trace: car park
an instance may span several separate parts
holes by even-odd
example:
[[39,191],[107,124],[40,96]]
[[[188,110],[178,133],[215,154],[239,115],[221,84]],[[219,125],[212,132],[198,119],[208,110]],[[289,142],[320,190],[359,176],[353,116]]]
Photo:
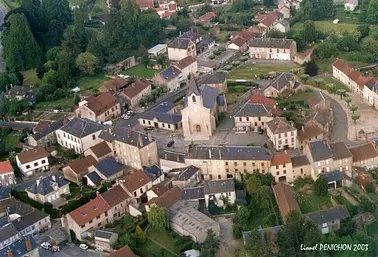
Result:
[[41,247],[47,250],[49,250],[51,248],[51,244],[47,242],[43,242],[41,245]]
[[80,244],[79,247],[80,248],[84,250],[87,250],[88,248],[89,247],[85,244]]

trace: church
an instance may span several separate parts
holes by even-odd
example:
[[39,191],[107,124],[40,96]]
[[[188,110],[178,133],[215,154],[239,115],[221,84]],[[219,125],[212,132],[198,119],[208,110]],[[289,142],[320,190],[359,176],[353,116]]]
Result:
[[217,89],[208,85],[203,85],[200,89],[198,86],[193,74],[190,74],[188,78],[188,91],[185,100],[185,108],[181,110],[182,116],[182,121],[183,133],[185,141],[202,141],[209,140],[216,128],[216,123],[219,113],[225,111],[227,105],[225,95],[220,95]]

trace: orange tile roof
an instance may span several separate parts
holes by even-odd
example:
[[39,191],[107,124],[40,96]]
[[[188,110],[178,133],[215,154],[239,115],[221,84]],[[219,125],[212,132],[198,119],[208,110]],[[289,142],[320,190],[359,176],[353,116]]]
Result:
[[282,216],[285,222],[287,216],[290,212],[291,211],[296,211],[300,213],[300,208],[298,204],[298,203],[294,197],[292,189],[289,185],[280,182],[278,183],[273,188],[274,194],[278,205]]
[[142,9],[147,8],[154,8],[154,5],[153,0],[136,0],[136,4]]
[[123,95],[127,96],[130,99],[134,98],[136,96],[142,91],[148,87],[150,86],[150,84],[147,80],[143,79],[141,79],[136,81],[123,90]]
[[127,81],[121,78],[115,78],[110,80],[109,80],[102,83],[102,87],[104,87],[108,90],[111,91],[115,91],[126,85]]
[[34,133],[37,133],[42,131],[47,128],[47,127],[53,123],[52,121],[44,120],[40,120],[34,129],[33,128]]
[[131,193],[140,188],[151,182],[151,180],[149,176],[142,170],[139,170],[129,175],[125,176],[124,180],[125,180],[122,184],[122,186],[128,190]]
[[304,130],[299,130],[298,133],[298,137],[301,141],[309,139],[322,134],[324,133],[322,129],[315,125],[311,126],[307,126]]
[[264,25],[269,28],[271,26],[278,20],[278,17],[274,14],[264,14],[266,15],[261,15],[259,21]]
[[150,205],[155,204],[158,206],[168,208],[172,206],[174,204],[179,200],[181,199],[182,191],[183,191],[179,186],[178,188],[177,186],[172,188],[159,197],[154,198],[144,204],[146,205]]
[[128,199],[129,197],[129,196],[120,185],[116,185],[100,195],[107,204],[111,207],[113,207]]
[[233,38],[232,37],[231,43],[232,43],[238,46],[239,47],[243,46],[246,42],[246,40],[238,35],[236,36]]
[[67,166],[69,166],[72,170],[72,171],[78,175],[79,174],[85,174],[88,172],[88,168],[93,165],[97,163],[97,162],[92,155],[89,155],[85,157],[80,159],[76,159],[68,163]]
[[105,112],[111,108],[118,104],[117,98],[114,96],[109,92],[104,92],[106,93],[101,94],[94,98],[90,99],[86,105],[89,109],[93,111],[96,115],[99,115]]
[[90,148],[94,155],[98,158],[102,157],[110,153],[112,153],[112,151],[108,144],[107,145],[106,141],[102,141],[102,142],[95,145],[91,147]]
[[13,173],[14,171],[12,166],[9,160],[4,161],[0,162],[0,174]]
[[255,93],[254,95],[250,97],[249,102],[255,103],[262,104],[268,107],[273,108],[277,103],[276,101],[265,96],[259,93]]
[[212,18],[216,17],[216,13],[214,12],[208,12],[203,15],[199,17],[199,20],[203,22],[209,22]]
[[125,246],[118,250],[110,254],[109,257],[137,257],[129,247],[130,246],[125,245]]
[[291,160],[289,154],[285,153],[280,153],[273,155],[273,156],[271,160],[271,166],[276,166],[291,163]]
[[162,14],[162,18],[167,18],[172,16],[176,13],[174,12],[167,12]]
[[338,59],[333,63],[333,67],[334,66],[339,70],[346,74],[348,74],[352,69],[353,71],[353,66],[349,64],[343,60],[339,59]]
[[98,216],[104,213],[110,209],[110,207],[102,197],[99,196],[94,199],[78,208],[74,210],[67,214],[68,215],[80,226],[92,220]]
[[17,154],[18,158],[22,165],[42,158],[47,157],[49,156],[48,152],[42,147],[40,147],[38,148],[26,151],[20,152],[22,153]]

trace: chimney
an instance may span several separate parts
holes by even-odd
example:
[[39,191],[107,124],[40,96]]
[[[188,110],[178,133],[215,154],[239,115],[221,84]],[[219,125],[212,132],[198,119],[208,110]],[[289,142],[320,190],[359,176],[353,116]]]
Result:
[[143,147],[143,139],[141,133],[138,138],[139,143],[140,147]]
[[154,141],[152,139],[152,137],[150,133],[147,133],[149,143],[150,142]]
[[301,130],[304,131],[305,129],[303,125]]
[[210,160],[212,156],[211,152],[211,148],[209,148],[209,158]]
[[27,238],[25,241],[26,248],[29,253],[32,249],[30,238]]
[[55,183],[56,182],[56,178],[55,175],[52,175],[52,179]]
[[38,179],[36,180],[37,188],[39,186],[40,182],[40,180]]
[[11,249],[9,247],[8,249],[8,257],[13,257],[13,254]]

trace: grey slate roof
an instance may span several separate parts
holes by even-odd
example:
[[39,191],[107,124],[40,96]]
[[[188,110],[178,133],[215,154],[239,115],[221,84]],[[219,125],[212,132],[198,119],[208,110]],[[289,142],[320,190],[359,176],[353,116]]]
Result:
[[192,31],[188,31],[184,33],[180,36],[178,37],[181,39],[189,39],[193,41],[194,42],[201,37],[200,35]]
[[93,121],[85,118],[79,118],[75,117],[62,127],[61,130],[74,136],[78,138],[82,138],[99,131],[103,130],[105,127],[99,123]]
[[231,192],[235,192],[235,183],[233,178],[228,178],[230,179],[215,180],[205,181],[204,184],[204,193],[205,195],[212,194],[224,193]]
[[185,181],[189,179],[196,173],[199,171],[199,168],[196,167],[192,165],[189,166],[184,168],[175,178],[175,180],[181,181]]
[[290,22],[286,19],[282,19],[278,22],[285,27],[289,26],[290,24]]
[[204,188],[202,185],[201,187],[185,188],[184,187],[182,193],[181,198],[183,200],[191,200],[204,199]]
[[353,157],[352,153],[349,150],[344,143],[345,142],[336,142],[338,143],[334,143],[330,144],[330,147],[333,153],[333,158],[334,160],[338,160],[348,158]]
[[45,218],[49,216],[49,215],[43,212],[36,209],[35,210],[31,212],[26,215],[24,215],[19,219],[12,221],[12,223],[19,232],[27,228]]
[[155,119],[159,122],[160,122],[173,125],[178,124],[182,119],[182,115],[178,114],[165,113],[161,112],[156,112],[152,110],[151,111],[145,112],[141,114],[139,119],[150,120],[152,120],[151,121]]
[[291,39],[287,39],[269,38],[254,38],[249,41],[249,46],[251,47],[268,48],[272,48],[289,49],[294,41]]
[[346,207],[344,206],[338,206],[326,210],[322,210],[305,214],[304,215],[317,225],[321,225],[324,223],[345,219],[350,217],[350,215]]
[[240,110],[235,114],[235,117],[256,117],[271,116],[271,114],[263,104],[250,103],[248,102],[243,106],[242,106]]
[[270,160],[271,156],[270,152],[266,148],[259,146],[215,146],[203,145],[194,146],[190,147],[189,152],[186,156],[186,159],[199,159],[220,160]]
[[10,251],[12,252],[12,256],[17,257],[21,256],[25,256],[30,252],[26,247],[26,240],[28,240],[30,239],[31,246],[31,250],[33,250],[39,247],[38,245],[32,237],[28,236],[19,240],[0,250],[0,257],[8,257],[10,256],[8,252]]
[[336,181],[341,181],[343,178],[343,173],[339,171],[334,171],[332,172],[327,172],[320,175],[328,182],[326,183],[328,183]]
[[91,172],[86,175],[90,180],[91,180],[93,184],[98,185],[104,180],[94,171]]
[[123,169],[123,165],[122,165],[115,160],[114,157],[109,157],[102,160],[93,166],[97,169],[98,173],[99,172],[103,175],[108,178],[114,175],[119,172]]
[[291,125],[284,117],[277,117],[272,120],[266,123],[266,124],[270,130],[273,134],[277,134],[294,131],[297,129]]
[[217,99],[218,94],[218,90],[215,88],[206,85],[201,89],[201,93],[203,102],[203,106],[209,109],[212,109]]
[[218,94],[217,99],[216,101],[218,106],[225,106],[226,104],[226,99],[225,95],[219,95]]
[[169,81],[177,77],[181,74],[182,74],[180,70],[173,66],[169,66],[169,67],[161,72],[160,73],[161,76],[167,81]]
[[175,105],[170,101],[167,101],[163,102],[158,105],[152,109],[153,111],[157,112],[166,113],[170,111],[174,108],[175,108]]
[[304,154],[303,156],[301,156],[291,157],[292,165],[293,167],[297,167],[307,165],[311,164],[310,163],[308,159]]
[[325,140],[319,140],[318,141],[314,141],[309,143],[309,148],[314,162],[325,160],[333,157],[333,155],[332,150],[331,150]]
[[205,77],[201,82],[201,85],[210,84],[217,84],[222,83],[226,80],[227,76],[227,74],[223,72],[217,72],[210,74]]
[[48,175],[49,176],[39,178],[39,185],[36,181],[33,185],[26,189],[26,191],[27,191],[34,194],[46,195],[54,191],[53,184],[54,186],[55,182],[59,189],[60,188],[70,183],[66,180],[64,178],[60,172],[55,172],[55,173]]
[[245,205],[243,206],[247,205],[246,197],[247,195],[245,190],[237,190],[236,193],[236,199],[235,203],[238,205]]
[[146,146],[155,141],[155,138],[151,137],[151,141],[150,142],[147,135],[140,132],[123,127],[117,126],[119,127],[113,128],[108,128],[104,130],[100,133],[99,137],[105,141],[110,142],[114,140],[122,142],[140,148],[142,148]]
[[18,232],[17,230],[12,223],[8,223],[4,225],[0,228],[0,242],[3,242],[8,239],[18,234]]
[[188,96],[194,93],[194,94],[199,95],[200,95],[200,91],[198,86],[197,81],[196,81],[193,73],[190,73],[188,77],[188,89],[187,96]]
[[33,134],[32,136],[35,140],[39,140],[44,137],[57,130],[61,128],[64,124],[65,119],[64,118],[57,120],[50,124],[40,132]]
[[164,150],[166,151],[158,151],[159,153],[159,159],[162,159],[171,161],[176,162],[185,163],[185,153],[171,152],[173,151]]
[[144,171],[151,179],[153,181],[157,179],[163,175],[163,173],[161,169],[156,165],[152,165],[152,166],[145,168]]
[[110,239],[114,233],[110,231],[104,230],[100,230],[102,229],[98,230],[95,233],[95,237]]
[[9,96],[25,96],[28,92],[32,92],[32,89],[30,87],[26,86],[14,86],[8,90],[5,94]]
[[176,38],[169,42],[168,44],[168,48],[187,49],[191,41],[191,39],[189,38]]
[[272,87],[273,87],[279,91],[281,91],[285,86],[289,84],[289,82],[293,80],[294,75],[292,73],[288,73],[284,72],[282,73],[277,73],[275,79],[265,88]]

